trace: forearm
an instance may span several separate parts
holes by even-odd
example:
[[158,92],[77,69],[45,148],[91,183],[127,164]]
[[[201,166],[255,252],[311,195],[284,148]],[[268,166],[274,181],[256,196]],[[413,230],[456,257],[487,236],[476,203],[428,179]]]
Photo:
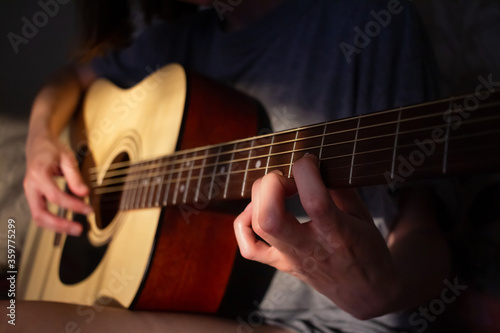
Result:
[[28,147],[36,140],[43,137],[48,138],[53,138],[57,137],[68,122],[77,106],[83,93],[89,85],[94,79],[93,73],[87,68],[66,67],[53,75],[41,89],[34,101],[30,120],[28,136]]

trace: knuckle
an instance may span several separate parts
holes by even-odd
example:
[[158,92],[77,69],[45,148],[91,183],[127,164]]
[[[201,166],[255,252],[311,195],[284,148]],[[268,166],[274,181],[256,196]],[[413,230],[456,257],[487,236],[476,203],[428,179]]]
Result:
[[279,217],[273,215],[269,215],[264,218],[260,219],[258,225],[261,230],[266,234],[273,235],[279,234],[280,233],[282,229],[282,225],[281,220]]
[[36,210],[32,211],[32,217],[36,225],[41,227],[42,226],[44,225],[42,218],[43,214],[39,210]]
[[60,197],[60,196],[57,190],[55,189],[48,189],[45,194],[45,198],[46,197],[48,201],[55,203],[57,203]]
[[253,250],[246,248],[240,248],[240,252],[242,257],[248,260],[255,260],[255,252]]
[[325,200],[321,198],[319,198],[307,197],[302,200],[302,204],[304,208],[310,215],[317,216],[322,216],[328,213],[330,209],[329,203]]
[[294,244],[294,251],[299,254],[306,255],[311,255],[313,251],[311,247],[311,243],[308,240],[304,240]]

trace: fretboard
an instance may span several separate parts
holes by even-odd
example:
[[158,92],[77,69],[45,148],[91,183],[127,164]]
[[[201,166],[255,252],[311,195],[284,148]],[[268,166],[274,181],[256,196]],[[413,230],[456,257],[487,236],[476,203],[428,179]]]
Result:
[[403,182],[442,176],[484,172],[494,172],[500,170],[500,92],[496,91],[482,100],[474,95],[470,95],[322,123],[201,148],[180,151],[168,156],[131,165],[121,163],[111,166],[105,179],[95,190],[97,194],[121,191],[120,208],[124,210],[185,204],[204,205],[210,201],[249,198],[254,181],[275,170],[279,170],[287,177],[293,177],[292,169],[293,163],[308,153],[316,155],[326,185],[331,188],[354,187],[385,184],[392,188]]

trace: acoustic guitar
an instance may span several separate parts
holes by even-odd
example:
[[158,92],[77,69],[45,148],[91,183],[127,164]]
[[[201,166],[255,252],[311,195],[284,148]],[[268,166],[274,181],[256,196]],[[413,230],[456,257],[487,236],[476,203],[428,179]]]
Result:
[[[84,231],[81,237],[72,237],[30,226],[20,272],[19,289],[25,299],[78,303],[83,305],[112,304],[127,308],[217,313],[227,306],[229,295],[244,292],[259,276],[241,265],[232,226],[235,214],[219,209],[217,203],[233,203],[250,197],[253,181],[274,170],[281,170],[285,176],[292,177],[292,164],[307,152],[318,156],[325,184],[333,188],[387,184],[391,189],[404,182],[425,178],[500,170],[500,94],[485,87],[480,95],[474,94],[317,124],[275,133],[269,131],[258,134],[261,123],[259,104],[247,96],[195,74],[187,74],[181,66],[173,64],[161,69],[130,89],[120,89],[105,80],[99,80],[89,89],[82,108],[70,126],[69,143],[79,159],[82,175],[92,191],[88,199],[96,212],[86,217],[59,209],[58,214],[82,223]],[[266,271],[264,285],[273,273]]]

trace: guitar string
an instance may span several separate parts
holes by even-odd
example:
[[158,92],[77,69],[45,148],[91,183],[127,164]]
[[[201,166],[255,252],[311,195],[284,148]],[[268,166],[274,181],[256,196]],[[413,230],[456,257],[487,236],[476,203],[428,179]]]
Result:
[[[353,179],[370,178],[379,178],[385,176],[380,173],[366,174],[362,176],[354,176]],[[418,172],[432,170],[437,171],[441,170],[441,165],[436,165],[429,167],[419,167],[415,170]],[[458,166],[469,166],[474,165],[474,161],[467,161],[465,162],[458,162],[449,164],[448,167],[450,168]],[[356,164],[356,166],[363,166],[366,168],[373,164],[379,164],[385,162],[392,162],[392,160],[387,160],[383,161],[379,161],[367,163]],[[478,148],[487,148],[498,147],[500,143],[496,143],[488,146],[480,145],[474,147],[470,147],[466,150],[474,150]],[[328,171],[345,168],[350,168],[350,165],[346,165],[344,166],[338,166],[326,168],[322,169],[322,171]],[[350,178],[348,177],[334,179],[333,181],[338,182],[346,181]],[[278,169],[283,168],[287,168],[290,164],[283,164],[278,166],[272,167]],[[490,160],[488,162],[500,162],[500,157],[496,157],[496,159]],[[242,180],[239,180],[231,182],[237,185],[242,184]],[[246,181],[252,182],[256,180],[261,177],[256,178],[252,178]],[[464,150],[453,150],[452,153],[455,152],[462,153]],[[439,153],[434,155],[437,157],[442,157],[444,154]],[[444,173],[439,172],[440,176]],[[239,188],[236,192],[240,193]],[[181,179],[186,181],[186,178]],[[116,190],[118,191],[113,192],[120,192],[120,190]],[[190,202],[196,202],[191,200],[190,200]]]
[[[98,187],[95,194],[102,194],[122,191],[123,187],[116,183],[114,186],[108,186]],[[458,136],[449,140],[455,140],[486,136],[500,133],[500,129],[495,131],[491,131],[473,134]],[[390,160],[378,161],[366,163],[358,163],[353,166],[360,167],[386,162],[392,162],[391,158]],[[487,147],[493,147],[499,144],[495,144],[487,146],[481,143],[481,144],[469,147],[468,150]],[[336,156],[322,159],[322,161],[337,159],[345,157],[351,157],[353,154],[347,154],[340,156]],[[134,181],[138,184],[131,184],[126,190],[136,189],[141,187],[145,187],[145,185],[141,185],[140,182]],[[292,163],[283,163],[283,164],[272,166],[271,169],[278,169],[284,167],[289,167]],[[343,165],[339,165],[334,168],[326,169],[321,170],[327,171],[331,169],[350,168],[351,164],[350,163]],[[197,175],[191,179],[197,180],[200,178],[210,178],[212,175]],[[251,172],[264,170],[264,167],[250,169],[246,172]],[[415,147],[415,144],[397,146],[397,148]],[[245,170],[236,170],[230,174],[233,175],[245,172]],[[449,154],[457,152],[459,153],[464,150],[459,149],[457,150],[452,150],[448,151]],[[180,183],[187,180],[187,178],[181,177],[176,181]],[[374,152],[386,150],[393,150],[392,146],[391,148],[380,149]],[[360,153],[358,154],[366,154],[374,151],[369,151]],[[433,156],[442,156],[442,154],[433,154]],[[167,182],[162,182],[161,185],[167,184]],[[225,174],[217,174],[220,176]],[[160,184],[156,184],[153,186],[157,186]]]
[[[234,142],[239,141],[242,143],[248,143],[257,139],[262,140],[269,137],[282,135],[322,126],[328,126],[334,122],[328,122],[313,125],[301,128],[292,129],[287,131],[268,134],[268,135],[252,137],[214,145],[195,148],[187,150],[183,150],[166,156],[142,161],[136,163],[124,162],[119,162],[111,164],[106,170],[112,172],[110,170],[128,167],[135,167],[146,163],[153,162],[168,158],[171,159],[183,154],[196,153],[220,147],[233,145]],[[439,112],[437,113],[408,118],[402,121],[398,120],[372,125],[360,127],[361,130],[371,128],[382,127],[387,125],[413,121],[436,117],[443,114],[443,112]],[[286,144],[299,141],[303,141],[319,137],[336,135],[355,131],[355,129],[348,129],[339,131],[291,140],[283,141],[274,143],[274,145]],[[174,160],[173,164],[198,160],[203,158],[203,156],[194,156],[183,160]],[[234,153],[243,152],[251,149],[247,147],[242,149],[232,150],[223,153],[223,155],[228,155]],[[89,168],[89,170],[92,178],[97,177],[97,167]],[[492,103],[484,105],[478,109],[488,108],[487,107],[499,105],[500,101],[498,104]],[[266,144],[259,146],[254,146],[254,149],[259,149],[271,146],[273,144]],[[168,160],[166,163],[160,162],[160,166],[167,166],[171,165]],[[342,119],[342,121],[353,120],[357,119],[357,117],[352,117],[354,118]],[[216,156],[217,154],[207,155],[208,158]],[[451,112],[457,113],[463,110],[455,110]],[[447,108],[444,112],[448,112]]]
[[[233,150],[225,152],[222,154],[217,154],[193,156],[179,160],[175,159],[173,155],[163,157],[151,160],[145,160],[135,164],[125,163],[131,167],[127,168],[117,169],[113,171],[108,171],[102,180],[110,179],[119,175],[128,174],[130,169],[133,168],[135,172],[139,172],[149,170],[150,167],[155,168],[159,168],[173,166],[171,165],[186,163],[188,166],[198,161],[220,155],[229,155],[238,152],[244,152],[266,148],[272,146],[277,146],[287,144],[298,141],[306,141],[325,136],[320,134],[295,140],[291,140],[258,146],[253,146],[256,148],[246,148],[238,150]],[[394,136],[394,133],[363,138],[355,140],[351,140],[332,143],[323,146],[329,147],[327,146],[339,145],[368,140]],[[415,133],[421,131],[447,126],[447,123],[437,126],[431,126],[409,131],[401,132],[401,134]],[[277,153],[273,153],[272,156],[275,156],[289,153],[291,151],[282,151]],[[97,180],[97,174],[93,174],[89,177],[92,181]],[[259,156],[253,156],[252,159],[256,159],[262,157],[266,157],[269,155],[261,155]],[[336,132],[328,135],[337,135],[341,132]],[[431,118],[429,117],[418,117],[418,119],[427,118]],[[386,124],[376,126],[384,126],[388,124],[387,122]],[[352,130],[341,131],[343,132],[352,131]],[[163,159],[167,159],[167,161],[162,162]],[[203,149],[206,153],[209,150]],[[392,125],[397,122],[391,122]],[[375,126],[369,126],[373,128]],[[416,119],[416,117],[411,119]]]
[[[115,184],[125,183],[126,182],[131,183],[135,181],[142,180],[148,181],[148,179],[157,178],[160,176],[175,174],[179,173],[179,169],[172,169],[167,172],[157,172],[147,177],[142,174],[136,174],[136,178],[128,178],[130,179],[122,178],[117,179],[114,181],[109,181],[105,184],[96,185],[92,185],[93,188],[105,188]],[[354,156],[355,156],[386,151],[394,151],[394,146],[389,147],[363,151],[354,152]],[[490,132],[474,134],[471,135],[459,136],[449,140],[453,140],[462,139],[466,137],[482,136],[497,133],[497,131]],[[338,159],[346,157],[352,157],[353,155],[352,153],[334,156],[329,158],[323,158],[322,160],[334,159]],[[224,166],[226,163],[222,164],[218,163],[219,164],[210,164],[205,166],[204,170],[214,170],[217,168],[210,168],[220,165]],[[395,149],[399,149],[411,147],[415,147],[416,145],[414,142],[409,144],[399,145]],[[311,147],[295,150],[295,152],[300,152],[313,150],[321,148],[318,146],[316,147]],[[253,169],[248,169],[248,171],[262,170],[264,168],[251,168]],[[234,173],[245,172],[245,170],[240,170]],[[201,171],[201,168],[195,168]],[[276,167],[276,164],[271,167]]]
[[[159,202],[155,202],[154,205],[150,204],[141,206],[134,205],[134,207],[128,207],[122,208],[123,200],[121,196],[119,200],[115,197],[109,197],[105,196],[100,202],[103,203],[116,202],[120,201],[120,210],[129,210],[144,207],[174,206],[174,203],[165,202],[161,203]],[[352,177],[354,185],[345,186],[339,185],[334,188],[356,187],[356,180],[367,179],[377,179],[376,184],[383,184],[379,181],[381,176],[382,177],[384,176],[379,173],[372,174],[367,174],[360,176],[354,176]],[[434,166],[432,167],[422,168],[418,168],[417,172],[418,171],[435,171],[441,176],[441,166]],[[471,165],[471,161],[462,162],[452,163],[447,166],[450,168],[461,167],[466,166],[466,167]],[[336,182],[342,184],[347,184],[350,177],[348,176],[343,178],[333,179],[332,182]],[[223,197],[221,195],[217,195],[208,200],[210,201],[217,201],[217,199],[221,199]],[[234,199],[235,197],[242,198],[249,198],[244,196],[237,195],[235,196],[229,196],[229,199]],[[189,204],[199,202],[192,200],[187,200],[182,204]],[[500,157],[496,157],[492,162],[500,163]],[[250,179],[251,182],[257,179]],[[239,190],[234,193],[240,193]],[[207,199],[208,197],[206,194],[205,196]],[[247,190],[250,191],[250,188]],[[293,176],[289,178],[293,178]]]
[[[178,165],[184,165],[181,163],[186,163],[186,166],[190,167],[200,160],[206,160],[208,157],[200,156],[192,156],[194,157],[181,160],[171,160],[166,163],[154,164],[150,161],[147,165],[143,165],[140,167],[131,167],[132,170],[128,169],[123,169],[116,171],[111,171],[101,180],[106,184],[101,184],[101,186],[111,183],[115,183],[120,180],[115,177],[119,175],[125,175],[134,173],[136,174],[143,171],[150,171],[152,168],[159,169],[166,167]],[[358,142],[394,136],[394,133],[369,137],[356,140],[351,140],[333,143],[321,146],[308,147],[304,149],[315,149],[323,147],[329,147],[352,143],[354,141]],[[445,127],[448,125],[444,124],[440,126],[430,126],[425,128],[421,128],[416,130],[400,132],[402,134],[416,133],[432,129]],[[471,122],[484,121],[495,119],[497,117],[490,117],[477,120],[468,121],[465,123],[470,124]],[[258,159],[267,157],[270,155],[259,155],[250,157],[250,160],[258,160]],[[236,159],[232,159],[226,162],[234,162],[247,161],[248,157]],[[290,153],[292,151],[280,151],[282,152],[272,154],[271,156],[285,155]],[[196,170],[200,167],[196,165],[190,169]],[[178,172],[178,169],[171,169],[170,172]],[[208,164],[207,167],[214,166],[214,164]],[[304,141],[312,139],[310,137],[303,140]],[[96,179],[90,179],[95,183]],[[274,145],[285,144],[283,143],[278,143]],[[229,155],[226,153],[222,155]],[[223,164],[222,162],[217,164]],[[213,157],[217,155],[212,155]]]
[[[378,112],[347,118],[330,121],[312,125],[305,126],[274,133],[237,140],[224,143],[200,147],[179,151],[163,158],[179,156],[185,154],[194,153],[221,146],[228,146],[237,143],[249,142],[252,140],[269,138],[267,137],[282,135],[315,128],[322,126],[335,125],[342,122],[353,121],[365,118],[378,116],[417,108],[422,108],[427,105],[435,106],[441,103],[447,103],[448,107],[443,111],[426,115],[414,117],[403,120],[403,122],[407,122],[417,120],[434,117],[443,114],[450,110],[449,106],[454,101],[461,99],[461,97],[452,97],[447,99],[399,108],[397,109]],[[155,159],[146,160],[133,164],[126,162],[120,162],[114,163],[107,167],[107,171],[123,167],[136,166],[151,161],[155,161],[162,158],[153,158]],[[397,120],[389,122],[361,127],[359,129],[373,128],[380,127],[401,122]],[[477,110],[493,106],[500,105],[500,102],[488,103],[483,103]],[[337,132],[329,133],[326,135],[334,135],[352,131],[356,129],[350,129]],[[89,169],[89,174],[93,174],[99,172],[98,167],[93,167]],[[464,107],[450,111],[454,113],[462,112]],[[275,144],[282,144],[295,141],[290,139],[289,141],[279,142]],[[270,145],[266,145],[253,147],[256,149],[267,147]],[[244,151],[250,148],[243,148],[245,149],[235,150],[234,152]],[[233,151],[224,152],[224,154],[234,153]],[[500,89],[493,94],[500,93]],[[309,138],[300,138],[299,141],[302,140]],[[323,135],[318,135],[314,137],[320,137]],[[466,97],[471,95],[463,95]]]
[[[149,172],[155,169],[159,169],[164,166],[158,165],[150,165],[150,167],[144,168],[139,170],[131,168],[130,170],[127,169],[120,173],[116,172],[109,176],[104,178],[101,184],[97,185],[95,180],[92,180],[91,185],[93,187],[102,187],[120,182],[129,181],[133,181],[144,178],[142,173]],[[258,160],[272,156],[274,156],[290,154],[293,151],[285,151],[279,153],[267,154],[237,159],[235,159],[222,162],[205,164],[205,168],[209,168],[218,165],[224,165],[231,162],[232,163],[245,162],[251,160]],[[326,144],[328,145],[307,147],[293,150],[299,152],[307,150],[312,150],[329,147],[352,143],[357,140],[343,141],[345,142]],[[399,132],[399,136],[407,134],[422,132],[432,129],[446,127],[447,123],[440,126],[431,126],[426,128],[410,131]],[[500,118],[500,116],[492,116],[479,119],[470,120],[462,124],[468,125],[466,124],[485,122]],[[376,139],[393,137],[395,134],[384,134],[386,135],[375,136],[367,138],[358,139],[357,142],[366,141]],[[172,168],[166,172],[154,173],[155,177],[172,173],[178,173],[179,169]],[[188,162],[175,161],[169,165],[165,165],[165,167],[179,165],[183,165]],[[345,156],[351,156],[362,153],[367,153],[379,151],[381,149],[369,150],[371,151],[357,152]],[[193,164],[189,164],[188,167],[194,171],[200,169],[201,167]],[[132,175],[125,180],[128,177],[114,178],[118,175]],[[394,150],[394,146],[391,141],[391,146],[381,150],[385,150],[389,149]],[[404,148],[405,146],[400,145],[395,148]]]
[[[367,167],[374,164],[378,164],[388,162],[392,162],[392,159],[388,159],[384,160],[379,160],[374,162],[362,163],[354,164],[355,167]],[[337,169],[350,168],[351,164],[340,165],[329,168],[322,168],[321,171],[328,171]],[[120,192],[123,187],[116,186],[114,187],[108,187],[108,191],[103,190],[100,194],[116,192]],[[274,166],[273,165],[272,169],[288,168],[290,165],[290,163],[286,163]],[[477,149],[479,147],[484,148],[486,147],[483,145],[473,147],[466,149],[469,150]],[[244,170],[239,170],[230,174],[233,175],[244,172]],[[441,157],[445,154],[438,153],[432,155],[435,157]],[[259,171],[264,169],[262,168],[257,168],[247,171]],[[452,150],[451,153],[459,152],[460,154],[464,150]],[[187,180],[187,178],[180,178],[178,182],[182,182]],[[498,146],[500,144],[493,144],[495,145],[486,146],[489,148]],[[200,177],[203,178],[210,178],[210,175],[204,175]],[[259,177],[250,179],[252,181],[260,178],[260,174]],[[326,158],[322,161],[334,159],[332,158]],[[134,189],[141,187],[140,185],[136,187],[131,187]],[[200,178],[198,175],[195,179],[196,181]],[[235,181],[234,184],[239,184],[239,181]],[[162,186],[166,184],[166,183],[162,183]],[[154,186],[158,186],[158,184]],[[126,189],[129,190],[130,188]]]

